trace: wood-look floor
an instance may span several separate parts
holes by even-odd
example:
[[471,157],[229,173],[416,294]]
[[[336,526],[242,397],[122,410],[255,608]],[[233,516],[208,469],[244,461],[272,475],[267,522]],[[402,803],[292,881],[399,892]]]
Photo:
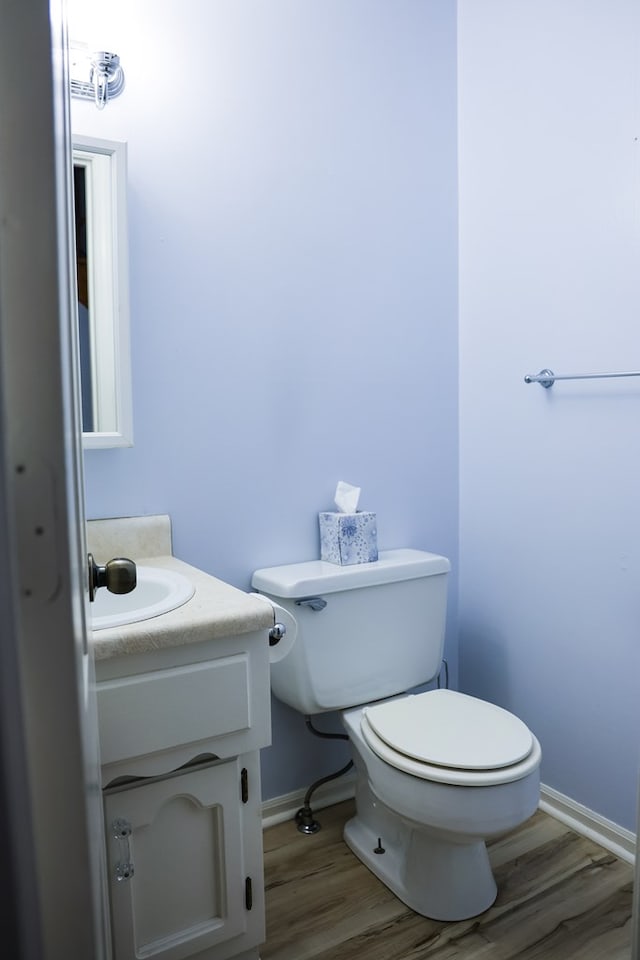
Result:
[[490,854],[499,892],[495,904],[483,914],[470,920],[448,923],[428,920],[413,913],[361,864],[342,840],[342,827],[355,809],[351,800],[315,813],[323,828],[313,836],[300,835],[292,821],[267,829],[264,834],[267,919],[267,941],[261,950],[261,960],[444,960],[543,960],[630,960],[632,867],[592,842],[540,811],[518,830],[490,844]]

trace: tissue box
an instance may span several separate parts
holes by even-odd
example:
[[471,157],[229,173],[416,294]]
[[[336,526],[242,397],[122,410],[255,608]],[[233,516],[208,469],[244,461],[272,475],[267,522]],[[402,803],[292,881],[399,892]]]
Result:
[[337,564],[344,565],[372,562],[378,560],[376,513],[359,511],[355,513],[327,512],[319,512],[321,559]]

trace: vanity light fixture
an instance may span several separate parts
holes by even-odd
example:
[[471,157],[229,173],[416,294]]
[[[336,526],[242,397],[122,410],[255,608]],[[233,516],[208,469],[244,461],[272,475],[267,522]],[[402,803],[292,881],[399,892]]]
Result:
[[86,44],[71,42],[69,52],[69,67],[71,95],[76,98],[93,100],[98,109],[103,109],[108,101],[118,96],[124,88],[125,80],[119,56],[113,52],[103,51],[89,51]]

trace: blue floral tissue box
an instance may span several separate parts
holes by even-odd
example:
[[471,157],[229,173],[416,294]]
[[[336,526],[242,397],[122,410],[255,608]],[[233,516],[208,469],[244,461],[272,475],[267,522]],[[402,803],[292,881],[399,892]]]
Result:
[[378,560],[376,513],[359,511],[355,513],[327,512],[319,513],[321,560],[343,565],[364,563]]

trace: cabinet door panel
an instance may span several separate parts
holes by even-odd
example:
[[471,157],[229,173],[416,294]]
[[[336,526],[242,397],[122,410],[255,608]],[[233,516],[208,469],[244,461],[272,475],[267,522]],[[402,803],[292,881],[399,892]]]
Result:
[[105,792],[105,809],[108,841],[110,893],[115,960],[138,960],[149,957],[180,960],[245,932],[247,922],[244,898],[244,876],[239,797],[240,769],[236,758],[130,788]]

